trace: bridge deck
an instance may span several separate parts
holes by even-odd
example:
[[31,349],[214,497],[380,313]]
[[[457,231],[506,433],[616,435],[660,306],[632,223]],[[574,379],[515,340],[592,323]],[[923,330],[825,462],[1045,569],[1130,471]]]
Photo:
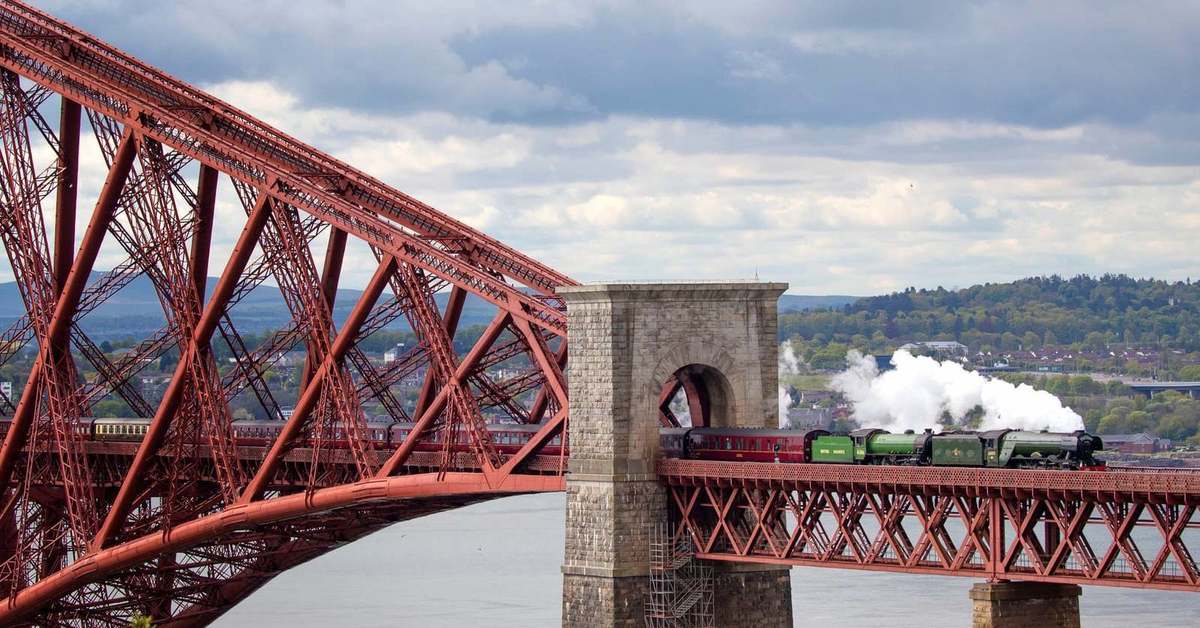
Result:
[[668,459],[659,461],[658,472],[669,491],[677,535],[690,538],[700,557],[713,560],[816,566],[1050,582],[1200,591],[1200,571],[1193,557],[1200,548],[1200,472],[1138,469],[1076,472],[1031,470],[716,462]]

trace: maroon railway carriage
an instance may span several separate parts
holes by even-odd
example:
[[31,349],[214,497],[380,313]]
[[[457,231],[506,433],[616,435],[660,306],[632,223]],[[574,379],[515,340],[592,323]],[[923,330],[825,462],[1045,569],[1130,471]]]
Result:
[[[86,440],[113,442],[140,442],[148,430],[150,418],[103,418],[83,417],[78,424],[79,433]],[[269,447],[274,443],[286,422],[281,421],[239,420],[232,423],[233,434],[236,446]],[[537,424],[488,424],[488,430],[499,452],[514,455],[543,427]],[[415,423],[393,423],[389,421],[368,421],[365,426],[365,437],[375,448],[384,449],[400,444],[413,429]],[[435,432],[428,435],[417,447],[416,451],[439,451],[442,447],[441,433]],[[559,455],[562,451],[562,435],[553,436],[542,450],[543,455]],[[331,445],[336,446],[348,446],[348,439],[340,427],[335,433]],[[459,447],[466,449],[470,448],[469,434],[464,430],[459,430],[457,437]],[[0,417],[0,439],[7,433],[12,419]]]
[[810,430],[804,431],[776,429],[732,428],[709,428],[698,430],[682,428],[684,433],[682,440],[684,457],[720,461],[778,462],[801,463],[807,462],[812,440],[830,432],[823,430]]

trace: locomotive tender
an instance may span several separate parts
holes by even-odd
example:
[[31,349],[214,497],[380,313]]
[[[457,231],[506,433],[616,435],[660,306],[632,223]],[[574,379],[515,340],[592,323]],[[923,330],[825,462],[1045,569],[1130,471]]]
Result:
[[665,428],[660,431],[661,451],[668,457],[706,460],[802,463],[853,464],[1096,470],[1105,467],[1094,455],[1103,448],[1102,439],[1081,430],[1071,433],[1038,432],[1006,429],[985,431],[913,432],[894,434],[878,428],[859,429],[849,433],[833,433],[823,430],[805,430],[730,428]]

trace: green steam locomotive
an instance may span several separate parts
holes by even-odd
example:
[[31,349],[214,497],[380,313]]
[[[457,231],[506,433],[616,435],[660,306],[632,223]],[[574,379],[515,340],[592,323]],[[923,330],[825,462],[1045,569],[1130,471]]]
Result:
[[800,430],[721,428],[671,428],[661,430],[661,445],[664,455],[694,459],[739,461],[1008,468],[1100,470],[1105,464],[1094,456],[1104,447],[1101,438],[1081,430],[1069,433],[1043,431],[1039,432],[1007,429],[984,431],[915,432],[893,433],[877,428],[860,429],[847,433],[833,433],[823,430]]

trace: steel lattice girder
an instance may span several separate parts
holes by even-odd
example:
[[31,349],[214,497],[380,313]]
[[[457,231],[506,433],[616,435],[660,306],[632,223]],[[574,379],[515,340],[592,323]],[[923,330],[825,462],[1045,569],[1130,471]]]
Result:
[[[553,290],[574,281],[394,189],[21,2],[0,0],[0,140],[5,144],[0,167],[0,235],[21,285],[28,314],[3,334],[2,361],[36,339],[40,353],[19,399],[2,399],[15,415],[0,452],[0,584],[0,622],[22,617],[47,625],[118,625],[134,612],[150,612],[158,622],[205,623],[295,560],[277,558],[282,550],[310,558],[329,547],[274,533],[272,543],[240,545],[228,539],[279,527],[271,512],[348,540],[357,518],[365,529],[387,518],[363,517],[415,496],[428,503],[464,503],[501,494],[561,489],[565,452],[544,456],[538,450],[560,433],[566,445],[565,307]],[[271,448],[238,447],[232,438],[231,399],[247,387],[271,416],[280,412],[262,373],[297,342],[307,347],[300,406]],[[145,338],[124,358],[112,361],[82,329],[80,320],[139,276],[149,279],[162,304],[166,326]],[[293,321],[261,348],[249,350],[229,309],[268,278],[278,284]],[[223,177],[230,179],[248,214],[242,233],[211,294],[206,294],[216,197]],[[78,427],[96,403],[114,393],[152,421],[139,443],[87,440]],[[375,278],[347,321],[335,326],[332,306],[349,237],[365,242],[380,260]],[[77,196],[81,125],[87,120],[109,172],[78,251],[73,250]],[[393,367],[378,371],[355,344],[399,316],[407,317],[420,342]],[[391,451],[365,440],[361,430],[363,394],[377,398],[392,418],[417,421],[418,429]],[[542,427],[516,454],[499,454],[491,442],[479,408],[491,408]],[[458,320],[469,293],[496,306],[494,323],[464,356],[453,351]],[[146,364],[174,349],[181,355],[162,400],[153,402],[129,382]],[[427,371],[414,409],[404,408],[389,387],[423,366]],[[97,281],[88,281],[101,246],[114,240],[129,258]],[[470,444],[464,450],[417,451],[419,439],[462,432]],[[483,370],[524,358],[523,376],[497,383]],[[327,227],[331,236],[323,265],[315,264],[308,245]],[[213,338],[228,344],[235,364],[223,374],[214,359]],[[200,583],[218,572],[242,584],[214,594]],[[54,93],[61,95],[57,132],[40,111]],[[52,151],[54,163],[36,164],[32,144],[39,136]],[[97,373],[93,380],[79,380],[72,344]],[[56,204],[53,234],[41,220],[45,202]],[[440,313],[431,295],[452,287],[447,307]],[[198,165],[198,181],[185,181],[184,168]],[[386,286],[395,296],[377,304]],[[203,553],[202,565],[184,558]]]
[[[371,480],[310,492],[301,492],[228,508],[217,514],[189,521],[173,528],[169,534],[152,533],[125,543],[116,551],[103,551],[73,563],[11,597],[5,604],[0,604],[0,624],[9,625],[52,606],[73,591],[142,564],[162,555],[208,544],[240,531],[347,508],[359,504],[368,505],[381,502],[430,498],[443,499],[457,496],[470,499],[478,499],[533,492],[560,491],[564,489],[562,476],[510,476],[504,485],[491,488],[481,487],[477,473],[434,473]],[[352,508],[342,513],[342,517],[355,517],[356,510]]]
[[1200,472],[1147,470],[1069,471],[802,464],[785,465],[663,460],[657,469],[668,487],[677,535],[690,535],[702,559],[827,567],[1200,592],[1200,569],[1193,557],[1200,549]]

